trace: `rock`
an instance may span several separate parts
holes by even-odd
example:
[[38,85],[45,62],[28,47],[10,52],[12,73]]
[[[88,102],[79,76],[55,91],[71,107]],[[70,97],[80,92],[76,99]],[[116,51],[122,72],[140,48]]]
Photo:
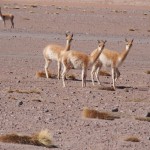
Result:
[[19,106],[23,105],[23,102],[22,101],[18,101],[17,104]]
[[148,112],[146,116],[146,117],[150,117],[150,112]]
[[114,108],[113,110],[112,108],[112,112],[118,112],[120,110],[118,108]]

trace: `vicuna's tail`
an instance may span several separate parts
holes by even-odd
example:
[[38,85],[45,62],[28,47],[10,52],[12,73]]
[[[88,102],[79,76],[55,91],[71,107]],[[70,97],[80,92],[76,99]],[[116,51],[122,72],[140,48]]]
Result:
[[121,118],[119,117],[107,112],[100,112],[96,110],[92,109],[89,109],[86,107],[84,108],[82,113],[83,117],[88,118],[95,118],[109,120],[113,120],[117,118]]
[[42,146],[50,148],[55,147],[55,148],[58,147],[52,144],[52,140],[50,135],[48,131],[49,130],[42,130],[38,133],[34,134],[30,136],[23,135],[13,134],[9,134],[0,136],[0,142],[12,143],[23,144],[27,144],[31,145]]

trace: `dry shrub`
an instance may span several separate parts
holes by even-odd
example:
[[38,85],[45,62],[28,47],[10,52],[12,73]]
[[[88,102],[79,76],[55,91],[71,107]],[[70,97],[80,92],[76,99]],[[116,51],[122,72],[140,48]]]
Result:
[[14,92],[22,94],[30,94],[35,93],[36,94],[40,94],[40,92],[34,89],[32,90],[27,91],[23,90],[14,90],[10,89],[9,91],[8,89],[8,93],[14,93]]
[[35,8],[39,7],[35,4],[31,4],[33,5],[30,5],[30,7]]
[[111,113],[105,112],[100,112],[96,110],[92,109],[88,109],[86,106],[85,108],[83,108],[82,116],[85,118],[94,118],[108,120],[113,120],[121,117],[117,116],[116,116]]
[[129,31],[135,31],[135,29],[129,29]]
[[136,142],[140,142],[139,138],[138,138],[134,136],[129,136],[131,137],[127,137],[125,140],[125,141]]
[[[36,78],[40,78],[41,77],[46,78],[46,73],[42,71],[38,71],[37,73],[36,71],[36,76],[35,74]],[[49,78],[56,78],[56,75],[54,74],[50,74],[52,73],[48,72]]]
[[104,90],[111,91],[115,91],[113,87],[106,87],[102,86],[97,88],[100,90]]
[[76,78],[74,74],[70,74],[69,76],[68,74],[66,78],[71,80],[75,80]]
[[135,98],[133,99],[128,100],[128,102],[141,102],[145,100],[146,99]]
[[141,121],[145,121],[150,122],[150,117],[135,117],[135,119]]
[[147,74],[150,74],[150,70],[148,70],[144,72]]
[[106,71],[100,71],[100,74],[98,75],[105,76],[111,76],[110,73],[109,73]]

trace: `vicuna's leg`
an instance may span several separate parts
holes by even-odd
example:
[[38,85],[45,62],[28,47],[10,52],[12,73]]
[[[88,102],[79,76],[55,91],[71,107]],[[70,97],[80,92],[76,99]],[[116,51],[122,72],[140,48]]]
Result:
[[99,85],[101,84],[99,78],[100,75],[100,71],[101,67],[98,67],[95,75],[96,77],[96,79]]
[[115,81],[119,78],[120,74],[119,70],[118,69],[117,67],[116,69],[116,76]]
[[60,79],[61,66],[61,62],[59,60],[58,62],[58,79]]
[[94,76],[97,68],[95,64],[92,68],[91,74],[91,78],[93,86],[95,85],[94,80]]
[[65,79],[66,75],[69,70],[63,63],[63,70],[62,75],[63,87],[66,87],[65,83]]
[[6,27],[6,24],[5,19],[3,19],[4,27]]
[[48,68],[51,61],[46,59],[45,57],[45,69],[46,77],[49,78],[48,72]]
[[112,74],[113,86],[113,87],[115,91],[115,80],[116,76],[115,78],[116,74],[116,70],[113,66],[112,70]]
[[84,67],[82,70],[82,87],[86,87],[86,81],[87,71]]
[[11,20],[11,25],[12,23],[11,28],[14,28],[14,20],[13,22],[14,17],[12,17]]
[[102,65],[100,62],[97,67],[97,70],[95,75],[98,83],[100,85],[101,84],[99,79],[100,73],[100,72]]

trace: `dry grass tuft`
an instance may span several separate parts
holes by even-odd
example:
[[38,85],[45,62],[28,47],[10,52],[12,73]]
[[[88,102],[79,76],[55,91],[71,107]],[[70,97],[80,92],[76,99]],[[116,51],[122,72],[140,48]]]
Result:
[[148,70],[144,72],[147,74],[150,74],[150,70]]
[[135,98],[133,99],[128,100],[128,102],[141,102],[145,100],[146,99]]
[[39,7],[35,4],[31,4],[33,5],[30,5],[30,7],[35,8]]
[[111,113],[105,112],[100,112],[96,110],[92,109],[88,109],[86,106],[85,108],[83,108],[82,116],[85,118],[94,118],[108,120],[113,120],[121,117],[117,116],[116,116]]
[[131,137],[127,137],[125,140],[125,141],[136,142],[140,142],[139,138],[138,138],[134,136],[129,136]]
[[109,73],[105,71],[100,71],[100,74],[98,75],[105,76],[111,76],[110,73]]
[[10,89],[9,88],[8,93],[14,93],[14,92],[22,94],[32,94],[32,93],[36,94],[40,94],[40,92],[34,89],[28,91],[22,90],[14,90]]
[[102,86],[97,88],[100,90],[104,90],[111,91],[115,91],[113,87],[106,87]]
[[150,122],[150,117],[135,117],[135,119],[141,121],[145,121]]
[[76,78],[74,74],[70,74],[69,76],[68,74],[66,78],[72,80],[76,80]]
[[[45,72],[42,71],[36,72],[36,76],[35,74],[36,78],[40,78],[41,77],[46,78],[46,76]],[[56,78],[56,75],[54,74],[50,74],[52,73],[48,72],[49,78]]]
[[135,31],[135,29],[129,29],[129,31]]

